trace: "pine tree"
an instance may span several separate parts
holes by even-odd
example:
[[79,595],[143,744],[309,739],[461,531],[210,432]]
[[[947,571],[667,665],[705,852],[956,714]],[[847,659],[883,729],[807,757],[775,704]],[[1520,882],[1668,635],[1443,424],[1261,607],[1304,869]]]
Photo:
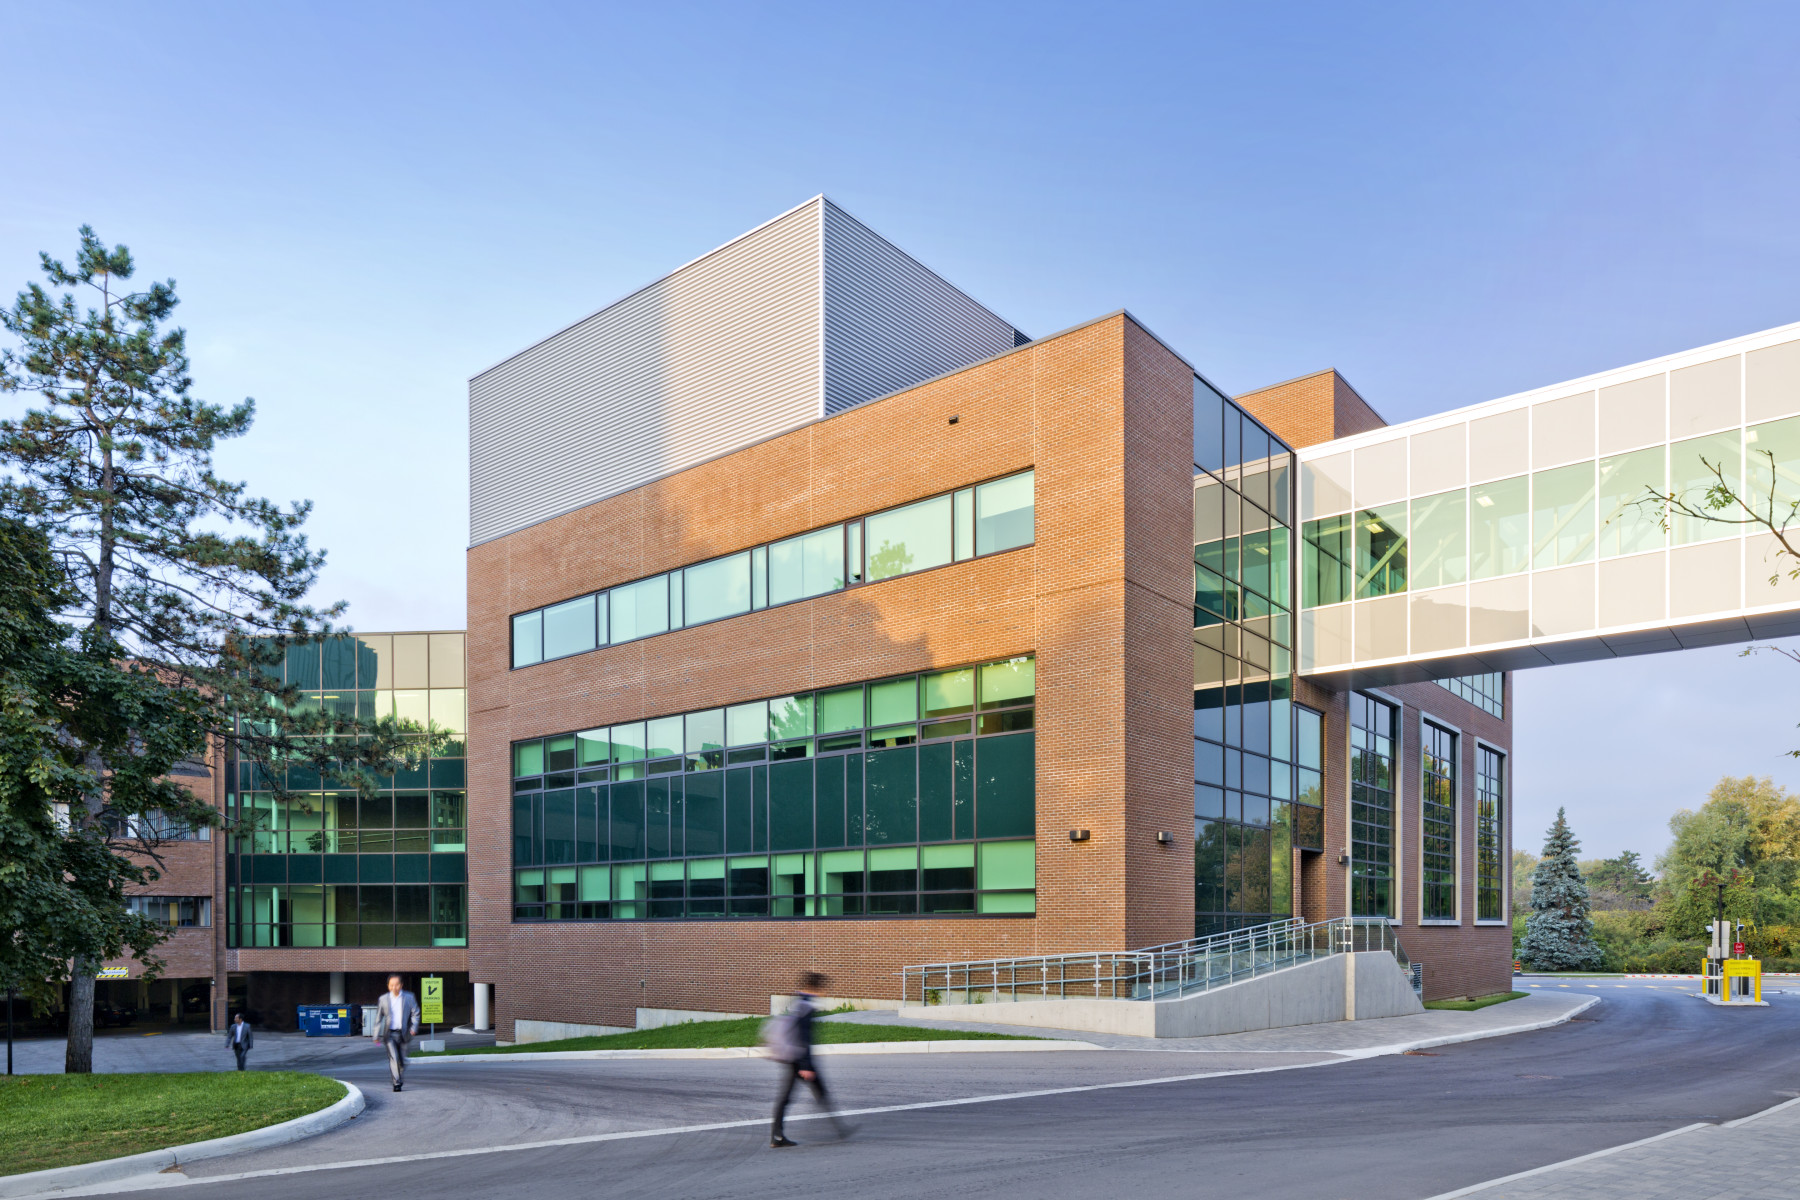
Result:
[[1579,845],[1569,827],[1562,808],[1547,834],[1542,855],[1532,879],[1532,910],[1526,921],[1526,933],[1520,948],[1521,957],[1539,970],[1596,970],[1602,965],[1602,953],[1592,937],[1588,890],[1580,871],[1577,856]]
[[[74,267],[40,254],[48,286],[31,282],[0,320],[18,344],[0,351],[0,393],[34,394],[42,404],[0,424],[0,502],[46,536],[66,586],[60,617],[90,665],[109,663],[119,668],[104,686],[159,684],[189,698],[204,722],[197,754],[226,747],[264,769],[289,762],[311,767],[339,787],[373,791],[376,773],[424,754],[438,737],[390,716],[369,724],[337,712],[303,711],[297,691],[278,682],[286,645],[330,635],[343,603],[316,608],[306,602],[325,557],[300,533],[311,503],[280,507],[215,474],[211,458],[218,442],[247,434],[256,408],[250,399],[226,408],[194,397],[183,330],[165,325],[178,302],[172,280],[135,292],[126,286],[136,268],[125,246],[107,247],[84,225]],[[61,733],[79,753],[87,790],[62,823],[74,843],[100,845],[112,858],[158,861],[158,822],[132,819],[156,812],[180,825],[217,824],[216,810],[179,789],[137,787],[130,766],[148,730],[70,724]],[[65,1071],[91,1072],[94,947],[113,944],[95,927],[69,945],[70,1023]],[[274,791],[284,793],[283,771],[267,770]],[[116,873],[119,864],[95,862],[91,869]]]

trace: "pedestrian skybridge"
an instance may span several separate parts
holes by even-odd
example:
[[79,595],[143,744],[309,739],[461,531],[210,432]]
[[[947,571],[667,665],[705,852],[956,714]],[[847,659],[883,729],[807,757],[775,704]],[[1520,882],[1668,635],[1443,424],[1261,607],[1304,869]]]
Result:
[[1701,518],[1654,500],[1660,494],[1707,514],[1709,490],[1722,482],[1781,528],[1800,519],[1800,323],[1446,413],[1308,447],[1298,452],[1299,671],[1344,686],[1405,682],[1800,634],[1800,583],[1787,576],[1800,562],[1779,553],[1778,538],[1736,506]]

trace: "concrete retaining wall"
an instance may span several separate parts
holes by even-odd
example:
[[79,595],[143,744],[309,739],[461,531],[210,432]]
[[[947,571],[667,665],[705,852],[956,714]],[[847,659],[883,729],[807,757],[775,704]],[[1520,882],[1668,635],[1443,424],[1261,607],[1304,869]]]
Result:
[[1389,952],[1364,952],[1351,955],[1337,955],[1183,998],[1152,1002],[1105,999],[1064,999],[904,1007],[900,1011],[903,1017],[931,1020],[975,1021],[1151,1037],[1194,1037],[1344,1020],[1406,1015],[1423,1011],[1407,977]]

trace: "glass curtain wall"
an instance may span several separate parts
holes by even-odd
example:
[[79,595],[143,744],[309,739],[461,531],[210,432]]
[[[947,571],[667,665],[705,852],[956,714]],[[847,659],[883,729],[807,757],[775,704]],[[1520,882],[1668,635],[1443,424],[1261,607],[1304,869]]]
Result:
[[1429,722],[1422,729],[1421,814],[1422,893],[1421,912],[1423,920],[1456,920],[1457,805],[1456,734]]
[[1274,920],[1293,913],[1292,849],[1322,849],[1320,715],[1293,704],[1292,489],[1293,457],[1288,447],[1237,406],[1197,377],[1194,382],[1194,565],[1195,936]]
[[232,761],[227,772],[228,818],[242,826],[227,855],[228,944],[234,947],[466,946],[466,813],[464,636],[461,632],[345,635],[289,648],[284,668],[285,680],[303,690],[303,702],[369,718],[384,714],[433,723],[457,735],[441,756],[387,778],[385,787],[369,798],[333,788],[310,769],[290,765],[282,774],[285,796],[252,763]]
[[1351,730],[1351,915],[1359,917],[1394,917],[1395,776],[1394,772],[1397,729],[1396,708],[1367,694],[1352,693],[1348,699]]
[[1477,882],[1477,920],[1505,920],[1503,882],[1505,837],[1502,825],[1504,817],[1504,755],[1486,746],[1478,746],[1476,758],[1477,839],[1476,856]]
[[513,849],[515,921],[873,917],[1035,913],[1035,660],[1022,657],[693,712],[514,743]]

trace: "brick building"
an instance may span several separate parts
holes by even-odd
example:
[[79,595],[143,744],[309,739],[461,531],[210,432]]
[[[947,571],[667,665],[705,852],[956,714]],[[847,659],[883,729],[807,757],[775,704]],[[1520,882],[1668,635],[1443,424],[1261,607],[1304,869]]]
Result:
[[1381,422],[1333,372],[1271,390],[1263,425],[1125,312],[1033,342],[819,198],[478,376],[471,384],[472,542],[469,558],[470,978],[492,987],[501,1038],[635,1025],[639,1009],[761,1013],[803,967],[827,972],[836,995],[897,998],[897,968],[910,963],[1145,946],[1294,916],[1391,915],[1434,997],[1500,991],[1510,974],[1506,907],[1508,726],[1497,680],[1355,692],[1297,678],[1295,458],[1280,433],[1331,439]]

